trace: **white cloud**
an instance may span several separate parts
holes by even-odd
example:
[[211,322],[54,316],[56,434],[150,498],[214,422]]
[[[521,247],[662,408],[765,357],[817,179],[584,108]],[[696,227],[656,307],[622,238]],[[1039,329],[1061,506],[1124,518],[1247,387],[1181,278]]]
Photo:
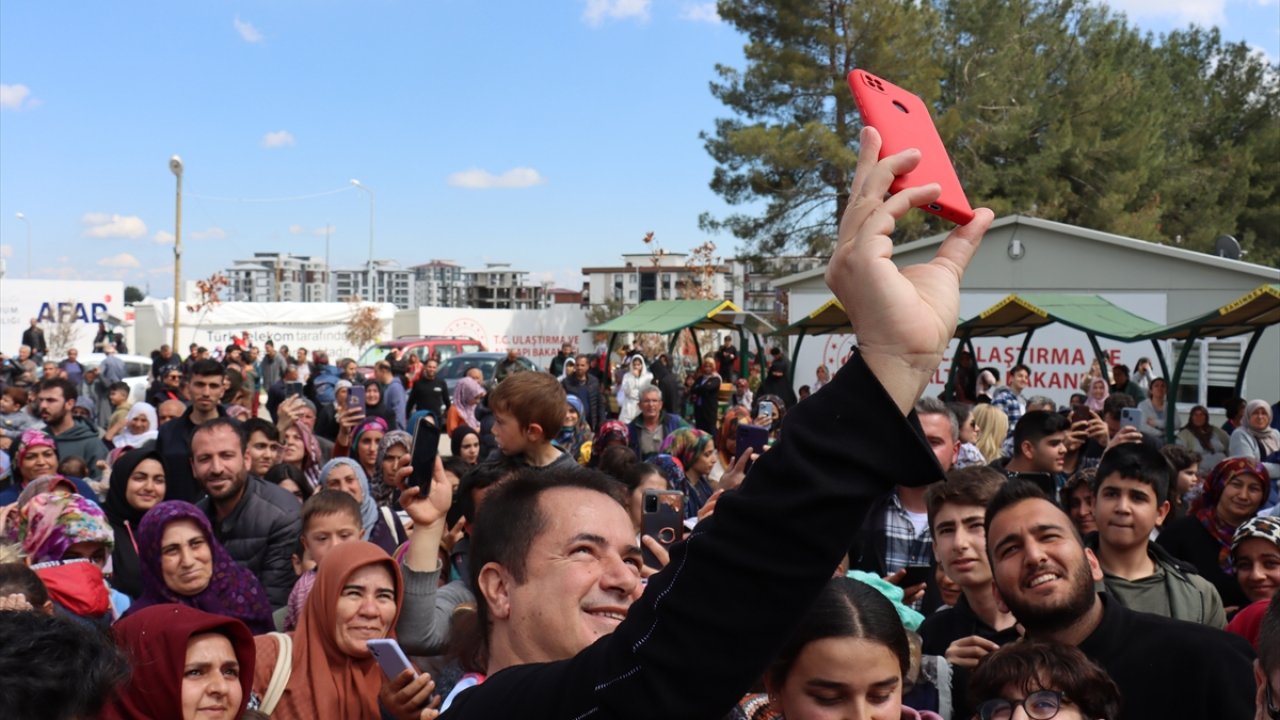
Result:
[[100,266],[110,268],[135,268],[140,267],[140,262],[132,255],[128,253],[119,253],[119,254],[100,259],[97,263]]
[[5,258],[12,257],[14,253],[13,246],[6,244],[0,244],[0,258]]
[[170,264],[146,269],[146,274],[151,275],[172,275],[174,271],[174,266],[171,262]]
[[1124,12],[1130,19],[1145,17],[1155,17],[1170,18],[1176,23],[1196,23],[1202,25],[1223,25],[1226,20],[1225,6],[1227,0],[1107,0],[1107,4],[1115,10]]
[[172,244],[175,242],[175,238],[174,234],[164,230],[161,230],[156,232],[152,239],[156,244]]
[[547,181],[536,169],[524,167],[518,167],[509,170],[499,175],[495,175],[483,169],[474,168],[449,175],[447,181],[452,186],[474,189],[509,188],[522,188],[543,184]]
[[296,139],[291,133],[285,130],[281,130],[276,132],[269,132],[264,135],[261,142],[262,147],[269,148],[292,146],[296,144]]
[[190,236],[192,240],[218,240],[225,239],[227,235],[226,231],[216,226],[203,231],[192,232]]
[[248,21],[242,21],[237,15],[233,21],[233,25],[240,36],[243,40],[249,43],[259,43],[263,42],[264,38],[261,32]]
[[102,238],[137,238],[144,237],[147,233],[147,228],[142,219],[136,216],[122,216],[117,214],[97,213],[86,213],[82,218],[82,224],[87,226],[83,234],[87,237]]
[[328,233],[334,232],[335,228],[331,225],[327,227],[323,226],[309,229],[299,224],[294,224],[289,226],[288,233],[295,236],[310,235],[312,236],[323,237]]
[[303,235],[306,231],[304,227],[300,225],[294,224],[289,227],[288,230],[289,234],[294,235]]
[[38,268],[33,271],[33,276],[42,279],[73,280],[80,279],[81,276],[78,268],[70,265],[61,265],[54,267],[48,267]]
[[37,106],[39,101],[31,96],[30,88],[23,84],[0,84],[0,109],[13,110],[25,109]]
[[586,0],[581,20],[594,27],[598,27],[607,19],[619,20],[633,18],[643,22],[648,21],[651,0]]
[[721,18],[718,14],[715,2],[705,2],[696,4],[687,4],[682,7],[679,16],[682,19],[694,22],[704,22],[713,24],[717,24],[721,22]]

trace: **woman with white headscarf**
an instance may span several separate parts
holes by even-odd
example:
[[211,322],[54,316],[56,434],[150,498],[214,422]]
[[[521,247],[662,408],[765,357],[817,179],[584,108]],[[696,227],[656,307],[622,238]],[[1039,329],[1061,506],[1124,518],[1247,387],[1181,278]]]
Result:
[[637,354],[632,356],[628,362],[629,370],[622,378],[618,385],[617,400],[619,407],[619,420],[625,424],[630,423],[639,413],[640,391],[653,383],[653,379],[647,368],[644,358]]
[[125,447],[136,448],[149,441],[157,438],[159,425],[156,411],[150,404],[143,402],[137,402],[131,406],[121,427],[112,428],[115,432],[109,430],[107,435],[114,447],[121,448]]

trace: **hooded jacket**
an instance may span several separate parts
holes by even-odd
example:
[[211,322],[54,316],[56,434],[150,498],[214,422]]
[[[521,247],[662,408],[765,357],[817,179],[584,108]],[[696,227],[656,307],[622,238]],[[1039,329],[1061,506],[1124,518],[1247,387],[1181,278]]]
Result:
[[78,457],[84,460],[89,469],[89,476],[94,479],[101,478],[101,469],[97,467],[97,461],[107,459],[107,447],[95,428],[83,419],[75,419],[71,427],[62,433],[53,436],[57,447],[59,460],[64,460],[69,457]]
[[[1158,567],[1157,574],[1160,580],[1153,576],[1136,581],[1127,581],[1104,571],[1103,583],[1105,590],[1121,604],[1134,610],[1152,613],[1154,608],[1133,605],[1134,598],[1125,586],[1144,582],[1160,583],[1164,586],[1169,608],[1168,617],[1221,629],[1227,624],[1222,600],[1215,587],[1196,572],[1194,565],[1176,558],[1155,542],[1148,542],[1148,555]],[[1100,541],[1097,533],[1090,533],[1086,540],[1087,547],[1098,553]]]

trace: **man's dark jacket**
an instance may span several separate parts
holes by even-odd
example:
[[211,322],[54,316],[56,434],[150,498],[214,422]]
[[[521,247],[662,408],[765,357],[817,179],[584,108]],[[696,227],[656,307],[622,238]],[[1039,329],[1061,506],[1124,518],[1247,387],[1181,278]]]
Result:
[[593,431],[598,431],[605,418],[600,382],[589,373],[584,381],[579,381],[576,375],[567,377],[562,383],[566,393],[578,397],[582,402],[584,410],[584,420],[589,424]]
[[[629,445],[638,457],[645,458],[641,455],[640,442],[640,435],[643,431],[643,416],[638,416],[628,425],[629,437]],[[680,427],[688,427],[688,424],[679,416],[664,411],[661,418],[662,433],[664,439]]]
[[446,381],[439,377],[429,380],[424,376],[415,381],[408,398],[406,415],[411,415],[416,410],[428,410],[442,426],[451,401]]
[[230,514],[221,521],[217,520],[209,497],[202,500],[198,505],[208,516],[217,538],[235,561],[255,574],[262,583],[273,606],[277,608],[284,606],[297,579],[292,567],[291,556],[301,531],[300,505],[292,494],[280,487],[253,476],[248,476],[244,494]]

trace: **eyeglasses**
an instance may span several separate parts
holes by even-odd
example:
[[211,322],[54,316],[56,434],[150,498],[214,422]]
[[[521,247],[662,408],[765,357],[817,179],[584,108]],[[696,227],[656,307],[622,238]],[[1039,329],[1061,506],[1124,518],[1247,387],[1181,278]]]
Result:
[[1280,720],[1280,708],[1275,704],[1272,686],[1270,679],[1268,679],[1265,696],[1266,707],[1270,720]]
[[978,706],[978,716],[983,720],[1010,720],[1016,707],[1021,706],[1027,716],[1033,720],[1049,720],[1056,717],[1064,702],[1070,702],[1061,692],[1050,690],[1040,690],[1029,695],[1020,701],[998,698],[985,701]]

